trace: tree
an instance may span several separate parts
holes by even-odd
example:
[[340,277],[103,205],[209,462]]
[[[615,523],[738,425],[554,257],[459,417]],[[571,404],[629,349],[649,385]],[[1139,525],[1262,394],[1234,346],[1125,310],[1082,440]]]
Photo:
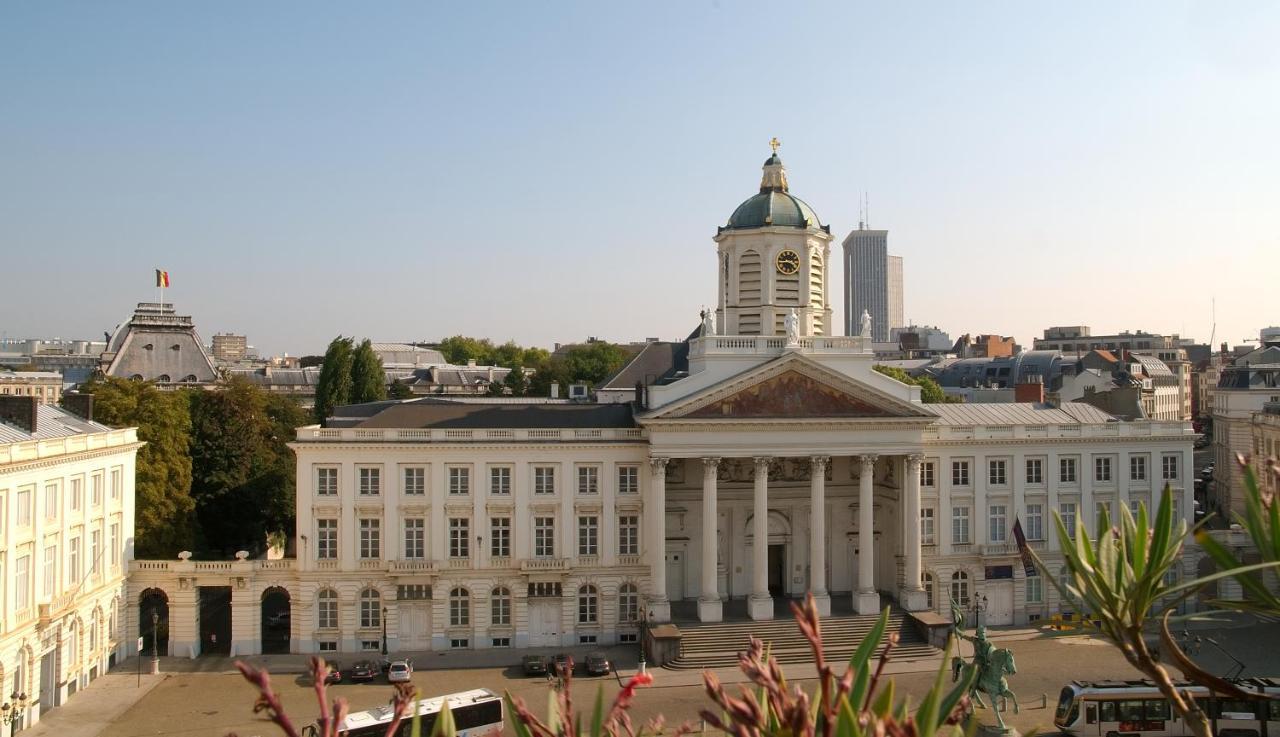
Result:
[[332,413],[333,409],[337,406],[349,403],[352,395],[352,387],[351,372],[353,364],[353,339],[337,336],[328,346],[317,382],[314,416],[316,422],[323,423]]
[[570,380],[574,382],[585,382],[596,386],[621,368],[628,358],[628,352],[619,346],[602,340],[571,347],[565,351],[564,358]]
[[919,386],[921,390],[921,398],[923,403],[946,403],[956,401],[951,397],[947,396],[938,383],[928,376],[914,377],[901,368],[879,365],[875,365],[873,369],[904,384]]
[[528,379],[522,367],[514,367],[507,375],[503,381],[504,386],[511,396],[524,396],[528,390],[529,384]]
[[81,387],[80,393],[94,395],[94,420],[115,427],[138,427],[138,439],[146,443],[137,453],[135,480],[135,555],[139,558],[171,558],[193,545],[192,514],[195,506],[191,496],[192,466],[189,451],[190,418],[186,396],[180,392],[161,392],[152,383],[115,378],[93,379]]
[[468,360],[473,360],[482,365],[493,365],[492,360],[494,353],[494,347],[491,341],[487,339],[477,339],[459,335],[443,339],[438,345],[437,348],[449,363],[461,365],[466,364]]
[[385,371],[381,360],[373,350],[370,340],[366,338],[359,345],[352,358],[351,375],[352,392],[351,403],[379,401],[385,399],[387,395]]
[[388,398],[400,400],[412,398],[413,394],[412,390],[408,383],[400,379],[397,379],[393,381],[388,390]]

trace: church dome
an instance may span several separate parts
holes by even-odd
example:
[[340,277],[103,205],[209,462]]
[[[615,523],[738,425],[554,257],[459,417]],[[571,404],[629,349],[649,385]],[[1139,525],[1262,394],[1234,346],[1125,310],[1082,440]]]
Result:
[[789,193],[784,164],[775,151],[764,163],[760,192],[741,203],[731,215],[727,224],[723,229],[746,229],[772,227],[823,228],[817,215],[808,204]]

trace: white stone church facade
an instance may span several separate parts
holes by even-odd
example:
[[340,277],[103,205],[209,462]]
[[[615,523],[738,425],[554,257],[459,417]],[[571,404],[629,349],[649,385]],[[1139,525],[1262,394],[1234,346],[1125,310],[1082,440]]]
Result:
[[293,652],[403,651],[612,643],[635,640],[638,622],[774,617],[776,599],[814,594],[824,611],[870,613],[887,604],[946,612],[952,597],[967,607],[981,600],[988,624],[1025,623],[1072,607],[1020,564],[1012,530],[1017,518],[1032,546],[1058,567],[1053,511],[1072,524],[1093,524],[1102,507],[1154,502],[1166,482],[1173,487],[1180,516],[1192,514],[1192,428],[1182,422],[1121,422],[1088,405],[923,405],[917,389],[876,373],[869,335],[832,337],[827,268],[831,236],[809,206],[791,195],[777,154],[766,162],[760,192],[743,203],[717,235],[719,304],[671,364],[654,371],[633,405],[514,399],[420,399],[341,408],[328,423],[297,430],[297,559],[235,562],[136,561],[130,579],[131,597],[162,597],[168,606],[169,653],[195,656],[211,646],[213,609],[205,589],[219,589],[230,614],[221,643],[236,654],[261,652],[272,620]]

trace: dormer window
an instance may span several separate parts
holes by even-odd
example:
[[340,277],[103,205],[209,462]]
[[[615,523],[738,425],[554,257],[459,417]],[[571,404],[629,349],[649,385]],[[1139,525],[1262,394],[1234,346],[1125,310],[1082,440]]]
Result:
[[158,376],[156,380],[161,383],[168,383],[171,381],[170,376],[166,374],[161,374],[163,375]]
[[150,351],[154,349],[154,348],[153,344],[149,343],[143,346],[144,349]]
[[171,346],[171,350],[176,351],[180,350],[180,345],[178,344],[174,344]]

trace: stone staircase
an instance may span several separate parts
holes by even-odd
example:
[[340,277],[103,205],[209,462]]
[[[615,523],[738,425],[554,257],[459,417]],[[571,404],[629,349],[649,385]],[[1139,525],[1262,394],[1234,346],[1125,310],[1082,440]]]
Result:
[[[738,653],[746,650],[749,636],[753,635],[763,641],[771,654],[782,664],[812,664],[812,652],[792,617],[787,616],[767,621],[730,621],[715,623],[683,623],[679,625],[682,636],[680,656],[664,665],[671,669],[694,669],[736,667]],[[845,663],[874,626],[879,616],[844,615],[821,618],[825,658],[832,663]],[[893,653],[894,660],[906,660],[938,656],[941,651],[929,645],[911,626],[904,612],[895,608],[891,612],[885,635],[898,632],[900,639]],[[883,646],[876,650],[877,655],[883,651]]]

